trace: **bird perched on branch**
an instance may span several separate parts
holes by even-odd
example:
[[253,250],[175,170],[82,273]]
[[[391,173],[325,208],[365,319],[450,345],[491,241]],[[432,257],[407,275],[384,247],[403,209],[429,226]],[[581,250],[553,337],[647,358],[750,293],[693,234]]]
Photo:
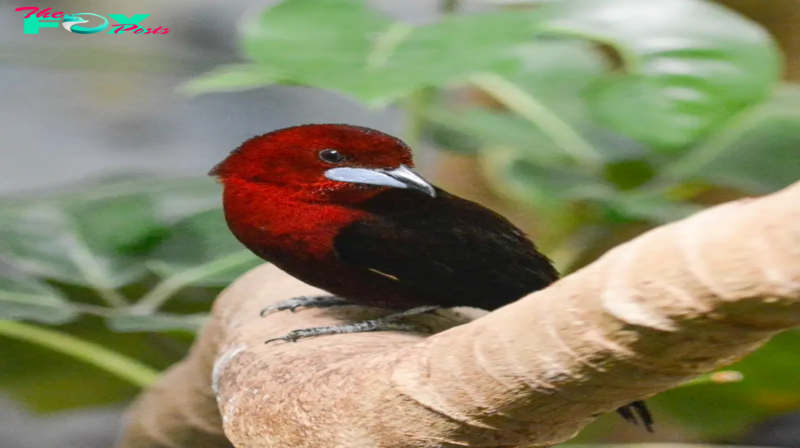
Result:
[[[524,233],[499,214],[433,186],[413,170],[412,151],[399,139],[369,128],[338,124],[311,124],[278,130],[246,141],[210,172],[224,185],[223,203],[227,222],[235,237],[256,255],[271,262],[289,274],[332,295],[294,298],[263,310],[267,312],[306,307],[327,307],[351,304],[370,305],[393,309],[395,313],[380,319],[341,326],[295,330],[279,339],[289,341],[327,334],[393,330],[417,330],[416,326],[402,323],[402,317],[443,308],[466,306],[492,311],[555,282],[559,273]],[[636,414],[649,431],[652,419],[643,402],[635,402],[617,410],[626,420],[637,422]]]

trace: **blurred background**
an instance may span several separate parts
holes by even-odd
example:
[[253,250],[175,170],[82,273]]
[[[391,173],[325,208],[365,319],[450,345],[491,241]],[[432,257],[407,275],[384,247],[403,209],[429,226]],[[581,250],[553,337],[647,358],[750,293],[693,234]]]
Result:
[[[414,1],[296,0],[269,3],[241,0],[223,2],[86,0],[29,2],[9,0],[0,9],[0,93],[0,133],[4,136],[0,180],[0,448],[109,448],[119,431],[121,411],[156,374],[184,356],[216,293],[258,262],[230,236],[221,217],[218,187],[204,173],[244,140],[279,128],[304,123],[340,122],[372,127],[401,137],[415,149],[420,171],[444,188],[498,210],[531,233],[564,273],[575,269],[643,231],[729,199],[772,192],[800,179],[800,30],[800,2],[793,0],[686,0]],[[787,332],[744,361],[651,400],[658,424],[654,436],[606,416],[583,432],[576,444],[667,443],[800,447],[800,332]],[[76,34],[59,27],[26,34],[20,7],[52,8],[51,12],[149,15],[140,26],[169,28],[168,34]]]

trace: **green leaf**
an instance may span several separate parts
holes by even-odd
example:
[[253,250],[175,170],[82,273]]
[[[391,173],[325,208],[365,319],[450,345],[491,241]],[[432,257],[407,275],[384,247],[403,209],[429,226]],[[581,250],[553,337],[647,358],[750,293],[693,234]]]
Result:
[[441,121],[429,121],[424,123],[423,130],[424,134],[433,144],[438,149],[460,154],[473,156],[479,154],[481,147],[481,142],[475,138],[459,130],[458,125],[454,125],[447,116],[448,124],[446,125]]
[[466,148],[463,152],[478,154],[484,146],[507,146],[520,149],[526,153],[530,152],[531,159],[545,165],[559,165],[564,163],[564,159],[558,151],[552,148],[553,144],[547,137],[528,121],[512,113],[485,109],[457,110],[450,110],[434,105],[425,114],[425,118],[435,124],[439,139],[444,134],[445,138],[439,141],[445,149]]
[[486,148],[482,153],[483,166],[487,173],[486,177],[493,189],[507,197],[542,208],[559,208],[571,201],[605,198],[613,195],[615,191],[610,184],[577,170],[555,167],[544,167],[531,162],[523,153],[511,148]]
[[104,198],[88,201],[64,202],[62,208],[74,223],[75,232],[84,236],[89,250],[96,253],[116,251],[121,255],[135,255],[145,253],[159,243],[166,235],[166,230],[156,215],[156,201],[152,196],[145,194],[131,194],[109,198]]
[[58,280],[67,283],[91,286],[100,289],[114,289],[131,282],[145,273],[144,267],[135,260],[125,255],[137,237],[143,238],[145,229],[152,223],[152,209],[147,213],[138,207],[121,201],[118,207],[112,202],[99,203],[97,208],[90,202],[70,203],[48,202],[32,202],[28,207],[7,210],[0,218],[0,245],[5,256],[21,270],[31,274]]
[[179,92],[189,96],[212,92],[226,92],[239,91],[258,88],[278,83],[283,79],[280,74],[268,66],[253,64],[239,64],[222,66],[184,83],[177,88]]
[[161,276],[167,278],[179,276],[191,278],[190,284],[198,286],[226,286],[244,273],[264,262],[243,247],[234,237],[225,222],[221,209],[212,209],[181,220],[172,227],[173,236],[152,253],[147,265]]
[[168,314],[159,313],[152,315],[136,315],[128,314],[112,316],[106,319],[106,323],[111,330],[123,333],[138,332],[188,331],[195,334],[201,326],[208,320],[208,314],[192,314],[188,315]]
[[703,207],[692,204],[673,201],[659,196],[651,195],[625,194],[615,194],[604,198],[600,201],[606,210],[608,220],[620,222],[643,221],[658,224],[664,224],[684,218],[702,210]]
[[688,144],[746,106],[763,99],[778,76],[778,53],[767,35],[755,25],[727,10],[699,0],[667,0],[659,2],[642,2],[638,0],[562,0],[531,11],[503,11],[467,16],[448,17],[433,25],[419,26],[396,22],[368,8],[363,0],[284,0],[242,27],[242,46],[249,59],[284,74],[284,81],[342,92],[372,105],[384,105],[422,87],[464,82],[471,76],[486,72],[511,76],[526,59],[523,48],[534,36],[570,35],[612,45],[621,55],[628,74],[612,74],[584,89],[597,115],[616,130],[660,147],[673,148]]
[[514,53],[519,63],[517,68],[496,71],[501,75],[545,104],[557,115],[585,119],[590,117],[585,105],[584,92],[603,77],[609,66],[591,43],[575,39],[548,40],[541,40],[529,42],[517,46]]
[[667,0],[656,2],[643,2],[639,0],[564,0],[549,4],[538,11],[549,15],[548,27],[551,32],[587,38],[609,45],[620,53],[626,73],[611,75],[591,90],[588,99],[598,117],[611,128],[662,149],[675,151],[696,140],[746,107],[765,99],[779,77],[780,66],[778,50],[766,32],[754,23],[710,2],[691,0]]
[[[489,89],[495,85],[479,84],[501,102],[508,97],[515,102],[525,99],[526,104],[533,103],[537,107],[528,113],[515,109],[518,113],[491,110],[485,108],[466,110],[448,109],[435,105],[423,112],[424,118],[453,133],[463,134],[459,141],[477,140],[484,146],[511,146],[526,154],[528,159],[544,166],[566,165],[570,160],[566,155],[576,138],[582,140],[592,153],[599,153],[604,161],[610,161],[640,156],[644,151],[643,146],[625,137],[599,127],[594,122],[582,96],[584,90],[603,75],[605,66],[599,55],[586,43],[573,40],[529,43],[518,47],[519,67],[501,80],[513,86],[515,92],[499,92]],[[473,144],[471,152],[477,152],[480,147]],[[515,104],[505,104],[513,109]]]
[[218,187],[210,180],[140,179],[97,183],[51,198],[17,200],[0,202],[0,251],[17,270],[33,277],[42,277],[66,283],[92,287],[114,301],[114,290],[142,278],[148,273],[144,263],[145,255],[151,252],[169,236],[169,227],[174,222],[201,211],[219,207],[220,199]]
[[22,275],[11,275],[6,268],[1,267],[4,274],[0,276],[0,319],[21,320],[26,320],[55,325],[67,323],[77,318],[79,314],[78,310],[57,290],[44,283]]
[[424,86],[441,85],[471,73],[489,69],[502,62],[512,60],[513,46],[529,39],[536,23],[527,16],[508,11],[478,15],[448,18],[436,24],[418,27],[398,22],[369,9],[364,0],[286,0],[267,10],[255,20],[244,22],[241,44],[246,55],[255,62],[268,65],[286,74],[286,79],[299,84],[338,91],[353,96],[371,105],[383,105]]
[[787,85],[777,91],[769,101],[744,112],[697,146],[681,159],[663,168],[662,177],[671,182],[693,179],[702,180],[716,184],[740,189],[753,194],[764,194],[781,189],[800,179],[800,86]]
[[361,1],[341,0],[331,0],[323,2],[312,0],[288,0],[268,9],[255,20],[243,22],[241,44],[245,54],[255,62],[273,67],[287,74],[288,78],[298,83],[353,94],[364,100],[376,97],[375,86],[380,80],[369,81],[366,77],[366,62],[374,44],[372,40],[380,38],[391,24],[390,20],[367,8]]
[[484,71],[515,72],[519,67],[518,46],[529,42],[538,25],[538,20],[516,11],[498,11],[477,15],[447,16],[439,22],[431,25],[412,28],[405,39],[398,43],[390,57],[386,57],[382,68],[387,79],[381,89],[387,88],[396,97],[426,86],[443,86],[449,83],[465,83],[470,75]]

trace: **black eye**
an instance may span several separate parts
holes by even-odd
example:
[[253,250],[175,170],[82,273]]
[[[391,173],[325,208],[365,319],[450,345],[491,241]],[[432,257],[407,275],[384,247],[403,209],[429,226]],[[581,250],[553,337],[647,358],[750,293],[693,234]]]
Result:
[[319,152],[319,158],[325,162],[330,163],[340,163],[345,161],[346,157],[338,151],[333,149],[325,149]]

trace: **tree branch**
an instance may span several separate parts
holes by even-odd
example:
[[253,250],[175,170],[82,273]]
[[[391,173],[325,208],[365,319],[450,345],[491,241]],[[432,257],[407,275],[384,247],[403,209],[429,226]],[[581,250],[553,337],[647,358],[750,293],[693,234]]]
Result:
[[[168,372],[131,410],[129,427],[119,448],[187,447],[231,447],[221,436],[221,427],[235,447],[356,448],[365,447],[493,447],[546,446],[565,441],[600,414],[667,389],[736,360],[758,348],[777,332],[800,324],[800,183],[774,195],[725,204],[650,232],[609,252],[596,262],[549,287],[486,316],[427,338],[418,334],[381,333],[328,336],[292,343],[262,343],[296,328],[336,324],[375,316],[376,311],[364,308],[283,312],[260,318],[259,309],[284,299],[317,291],[270,266],[258,267],[234,283],[217,299],[212,318],[187,358]],[[470,318],[453,313],[445,317],[427,316],[419,318],[439,331]]]

